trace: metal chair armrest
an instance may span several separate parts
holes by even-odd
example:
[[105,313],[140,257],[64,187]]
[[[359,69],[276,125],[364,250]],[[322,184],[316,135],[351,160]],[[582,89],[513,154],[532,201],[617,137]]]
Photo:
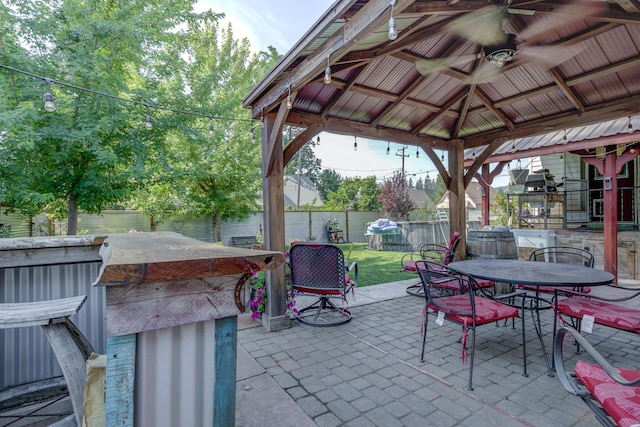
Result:
[[346,267],[346,271],[351,273],[352,271],[354,276],[352,280],[352,281],[354,284],[354,286],[357,286],[358,280],[358,266],[356,261],[353,261],[349,267]]
[[563,350],[564,338],[567,333],[589,354],[595,363],[601,367],[610,378],[621,385],[630,386],[635,386],[640,384],[640,378],[633,381],[627,380],[620,375],[614,366],[609,363],[578,331],[571,327],[566,325],[559,328],[555,339],[553,351],[556,369],[560,380],[564,388],[570,393],[579,396],[585,396],[589,393],[580,386],[574,378],[572,374],[567,372],[563,358]]

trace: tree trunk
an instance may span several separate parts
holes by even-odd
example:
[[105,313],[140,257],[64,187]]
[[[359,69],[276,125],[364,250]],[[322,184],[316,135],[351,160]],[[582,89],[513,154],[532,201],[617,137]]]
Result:
[[221,232],[220,228],[221,222],[220,213],[218,212],[214,212],[216,213],[212,216],[213,226],[213,243],[221,241]]
[[76,204],[77,196],[73,195],[69,197],[68,206],[68,210],[67,217],[68,215],[67,228],[67,235],[77,235],[78,212]]

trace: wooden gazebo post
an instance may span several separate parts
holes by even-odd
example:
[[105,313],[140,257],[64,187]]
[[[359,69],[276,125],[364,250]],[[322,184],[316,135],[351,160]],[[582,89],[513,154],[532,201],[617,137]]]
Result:
[[603,214],[604,266],[605,271],[612,273],[617,281],[618,273],[617,246],[618,191],[617,176],[622,170],[623,166],[628,162],[636,158],[640,153],[635,150],[627,150],[619,158],[617,155],[616,145],[605,146],[605,155],[603,159],[588,157],[584,157],[582,161],[597,168],[603,177],[603,203],[605,207]]
[[[264,242],[266,250],[285,252],[284,197],[282,129],[287,110],[282,104],[277,114],[268,114],[263,117],[262,138],[263,205],[264,226]],[[274,331],[290,327],[290,319],[285,315],[286,309],[286,287],[284,265],[274,270],[265,272],[265,281],[267,292],[267,299],[265,311],[262,316],[262,322],[267,331]]]
[[450,209],[450,232],[452,233],[457,231],[461,233],[462,239],[460,242],[458,252],[464,254],[466,249],[466,225],[465,187],[464,176],[464,146],[462,140],[458,139],[453,141],[448,153],[448,164],[449,174],[451,178],[449,189],[450,193],[449,205]]

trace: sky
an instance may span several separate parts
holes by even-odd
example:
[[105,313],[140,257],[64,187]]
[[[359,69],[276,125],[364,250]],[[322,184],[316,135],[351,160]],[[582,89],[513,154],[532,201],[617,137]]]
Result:
[[[314,0],[310,1],[298,0],[198,0],[196,10],[201,11],[210,9],[217,13],[225,13],[226,23],[231,22],[235,38],[248,38],[255,51],[266,50],[268,46],[274,46],[281,55],[287,53],[333,4],[335,0]],[[437,175],[436,168],[421,149],[416,159],[416,146],[407,146],[402,157],[403,145],[390,141],[370,140],[366,138],[331,134],[323,131],[320,135],[320,145],[314,149],[316,157],[322,160],[322,169],[333,169],[344,177],[366,177],[375,175],[380,182],[393,176],[394,171],[400,172],[404,163],[405,174],[410,177],[414,183],[420,178],[424,180],[427,176],[433,180]],[[494,182],[493,187],[507,185],[508,181],[507,168]],[[357,141],[357,152],[352,148]]]

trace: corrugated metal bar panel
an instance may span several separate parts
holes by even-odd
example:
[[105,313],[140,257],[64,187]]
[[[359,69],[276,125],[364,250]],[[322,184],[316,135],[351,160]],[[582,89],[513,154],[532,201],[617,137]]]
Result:
[[135,426],[169,427],[182,426],[200,426],[213,425],[213,387],[215,378],[214,361],[215,319],[204,322],[193,323],[174,327],[138,333],[136,360],[135,403]]
[[[18,302],[37,301],[75,296],[86,294],[87,300],[78,314],[70,318],[86,336],[97,353],[104,353],[106,340],[105,319],[105,295],[104,288],[95,288],[91,286],[98,276],[101,261],[89,263],[0,269],[0,302]],[[0,388],[18,385],[55,377],[61,375],[55,356],[51,350],[45,335],[39,326],[13,329],[0,329],[0,354],[2,358],[0,374]]]

